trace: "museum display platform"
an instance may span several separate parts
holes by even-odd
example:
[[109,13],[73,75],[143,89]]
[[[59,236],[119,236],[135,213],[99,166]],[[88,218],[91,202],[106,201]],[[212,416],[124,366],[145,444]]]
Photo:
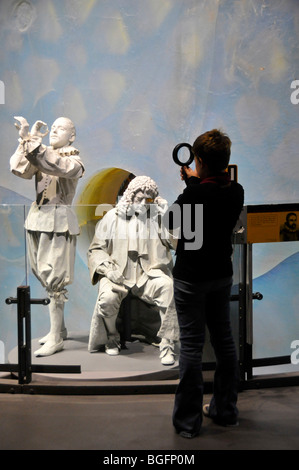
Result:
[[[178,382],[178,351],[176,351],[176,362],[170,366],[162,365],[159,357],[160,353],[159,348],[145,342],[137,338],[132,337],[132,342],[128,340],[118,356],[110,356],[101,351],[89,353],[88,348],[88,332],[70,332],[64,343],[64,349],[56,354],[46,357],[35,357],[33,352],[41,347],[37,339],[33,339],[31,343],[32,357],[30,381],[22,383],[18,382],[18,372],[14,371],[9,374],[0,371],[0,391],[13,393],[68,394],[78,395],[83,394],[123,394],[146,393],[173,393]],[[8,355],[8,366],[18,363],[18,350],[16,346]],[[78,368],[78,372],[73,373],[72,368]],[[68,367],[71,372],[64,372]]]
[[[56,366],[69,365],[79,365],[81,369],[80,373],[59,374],[42,372],[38,374],[40,379],[51,377],[60,380],[66,379],[79,381],[94,380],[130,380],[158,379],[177,378],[178,374],[178,362],[171,366],[165,366],[161,364],[159,357],[160,352],[158,347],[133,338],[131,342],[126,342],[125,346],[120,352],[119,356],[109,356],[104,351],[88,352],[88,344],[89,332],[70,332],[67,339],[64,342],[64,349],[56,354],[46,357],[35,357],[33,352],[41,347],[37,339],[32,340],[32,365],[37,365],[39,366],[55,364]],[[18,359],[18,349],[16,348],[9,353],[8,358],[9,363],[16,363]]]

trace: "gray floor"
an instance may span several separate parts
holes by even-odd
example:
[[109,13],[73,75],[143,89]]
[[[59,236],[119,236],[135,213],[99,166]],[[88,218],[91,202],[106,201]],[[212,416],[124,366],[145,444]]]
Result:
[[[134,451],[168,451],[177,452],[201,450],[299,450],[299,386],[290,386],[242,391],[239,396],[240,424],[238,428],[223,428],[212,423],[208,418],[204,418],[201,435],[191,440],[184,439],[174,433],[171,421],[174,393],[102,395],[56,395],[21,393],[0,393],[1,420],[0,433],[0,450],[78,450],[117,451],[129,452],[134,456]],[[206,393],[205,400],[209,401],[210,395]],[[100,457],[101,453],[97,457],[97,463]]]
[[[299,385],[298,376],[295,372],[296,381],[290,386],[278,386],[276,381],[263,387],[258,380],[255,385],[256,389],[250,388],[242,391],[239,395],[240,425],[236,428],[222,428],[204,418],[201,435],[191,440],[182,438],[174,432],[171,420],[175,389],[178,382],[178,364],[168,368],[160,364],[159,349],[143,343],[133,342],[115,358],[108,357],[105,353],[87,353],[86,334],[73,337],[66,342],[64,351],[49,358],[33,358],[32,363],[40,366],[81,364],[81,374],[33,373],[29,384],[19,384],[16,376],[2,372],[0,376],[0,450],[96,450],[97,465],[102,455],[111,455],[111,451],[118,455],[140,451],[181,452],[203,450],[299,450]],[[205,378],[210,385],[206,387],[205,401],[209,402],[211,396],[212,372],[206,372]],[[10,363],[17,362],[17,350],[10,352]],[[34,339],[32,350],[39,346]]]

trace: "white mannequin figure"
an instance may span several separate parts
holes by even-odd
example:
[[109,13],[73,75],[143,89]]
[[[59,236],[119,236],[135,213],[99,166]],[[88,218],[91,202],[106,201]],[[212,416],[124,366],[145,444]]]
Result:
[[116,328],[116,321],[121,303],[130,291],[135,296],[143,300],[147,303],[158,307],[162,324],[157,334],[161,339],[160,346],[160,356],[162,364],[169,365],[174,364],[174,342],[179,340],[177,317],[173,296],[172,264],[171,247],[168,232],[162,227],[162,216],[167,209],[167,202],[159,196],[158,189],[155,182],[151,178],[144,176],[140,176],[133,179],[116,207],[110,210],[97,225],[94,238],[90,246],[88,254],[88,263],[92,284],[99,283],[99,292],[91,324],[89,343],[89,351],[96,350],[105,343],[105,352],[110,355],[118,355],[120,351],[120,336]]
[[72,282],[73,278],[76,244],[76,237],[79,233],[77,218],[70,206],[73,200],[78,180],[84,173],[84,168],[79,156],[79,151],[72,146],[76,136],[75,127],[70,119],[63,117],[58,118],[52,125],[50,133],[50,146],[42,145],[42,139],[49,133],[47,128],[44,133],[41,129],[47,125],[42,121],[37,121],[29,133],[29,125],[26,119],[22,117],[14,117],[19,122],[15,125],[19,131],[19,146],[10,160],[10,166],[12,173],[22,178],[31,179],[35,176],[36,188],[36,200],[31,206],[25,224],[27,235],[28,252],[30,264],[33,272],[45,288],[50,298],[49,310],[50,318],[50,333],[39,341],[43,346],[33,353],[37,356],[48,356],[63,349],[63,341],[67,335],[64,320],[64,304],[67,299],[67,293],[66,286]]

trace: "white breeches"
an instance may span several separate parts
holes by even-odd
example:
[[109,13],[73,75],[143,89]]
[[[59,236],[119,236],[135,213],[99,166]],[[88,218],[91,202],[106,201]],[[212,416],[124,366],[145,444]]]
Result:
[[27,231],[27,236],[28,254],[30,265],[34,274],[45,288],[50,296],[63,300],[67,300],[67,293],[66,286],[73,282],[74,274],[74,268],[76,248],[76,236],[68,233],[54,233]]
[[[142,300],[151,305],[157,306],[159,310],[161,321],[161,326],[157,334],[160,338],[165,338],[176,341],[178,340],[178,330],[177,317],[173,295],[173,282],[171,278],[163,277],[150,278],[140,287],[135,286],[131,289],[131,293]],[[127,296],[129,289],[124,292],[116,289],[114,284],[108,279],[104,277],[99,282],[99,293],[97,301],[97,309],[98,313],[103,319],[106,326],[111,325],[111,319],[115,322],[119,311],[122,300]]]

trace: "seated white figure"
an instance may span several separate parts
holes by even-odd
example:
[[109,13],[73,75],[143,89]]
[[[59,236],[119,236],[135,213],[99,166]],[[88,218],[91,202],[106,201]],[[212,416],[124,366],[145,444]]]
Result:
[[172,264],[171,245],[169,233],[163,228],[162,217],[167,209],[167,202],[160,197],[156,183],[150,178],[146,176],[138,176],[131,181],[118,204],[106,214],[97,225],[94,238],[88,252],[88,263],[92,284],[98,283],[98,295],[91,323],[88,351],[98,350],[104,344],[106,353],[110,355],[118,355],[120,351],[120,335],[116,327],[116,322],[122,300],[131,292],[134,296],[159,309],[161,324],[157,335],[161,340],[159,345],[161,362],[165,365],[170,365],[175,362],[174,345],[179,338],[179,331],[173,293]]

